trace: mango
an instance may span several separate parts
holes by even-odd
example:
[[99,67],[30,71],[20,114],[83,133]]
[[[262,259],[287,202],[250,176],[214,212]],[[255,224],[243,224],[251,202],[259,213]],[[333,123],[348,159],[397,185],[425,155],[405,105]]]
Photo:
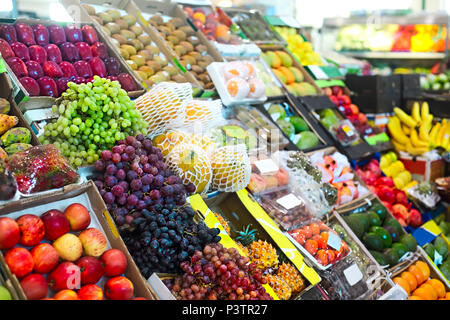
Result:
[[271,51],[267,51],[266,53],[266,57],[270,59],[272,69],[273,68],[277,68],[281,66],[282,62],[280,58],[275,52]]
[[0,160],[6,160],[6,159],[8,156],[7,152],[3,149],[0,147]]
[[286,52],[282,51],[278,51],[274,52],[276,53],[281,61],[281,64],[285,67],[291,67],[293,62],[292,58]]
[[31,139],[31,135],[30,131],[26,128],[20,127],[16,127],[18,128],[13,128],[9,130],[4,134],[0,137],[1,144],[5,147],[7,147],[15,143],[26,143],[26,144],[30,143]]
[[10,105],[9,101],[3,98],[0,98],[0,114],[8,114],[10,110]]
[[294,67],[289,67],[288,69],[292,72],[295,78],[295,82],[302,82],[304,79],[303,73],[298,68]]
[[5,150],[9,156],[10,156],[18,152],[27,150],[27,149],[32,147],[32,145],[31,144],[23,143],[14,143],[5,148]]

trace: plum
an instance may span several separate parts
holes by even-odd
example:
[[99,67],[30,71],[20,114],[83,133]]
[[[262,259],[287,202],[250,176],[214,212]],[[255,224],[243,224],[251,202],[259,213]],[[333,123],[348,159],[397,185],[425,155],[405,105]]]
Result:
[[58,91],[57,86],[54,80],[47,76],[45,76],[37,80],[38,83],[40,88],[40,93],[43,97],[44,96],[58,97]]
[[120,63],[113,57],[108,57],[104,59],[104,61],[108,76],[118,76],[118,75],[120,72]]
[[59,64],[59,65],[64,75],[64,77],[71,78],[77,76],[77,73],[72,63],[65,61],[64,61]]
[[72,82],[73,82],[77,84],[85,83],[85,78],[78,76],[76,78],[75,76],[72,80]]
[[17,33],[17,41],[21,42],[28,46],[34,45],[36,44],[33,30],[31,28],[28,24],[22,23],[18,23],[14,25]]
[[58,92],[58,96],[59,96],[64,92],[66,91],[68,87],[67,84],[70,80],[66,77],[60,77],[62,78],[58,78],[55,82],[57,86]]
[[92,77],[93,76],[93,72],[88,62],[84,61],[78,61],[73,64],[73,65],[79,77],[86,78]]
[[47,59],[48,61],[52,61],[59,64],[60,63],[62,62],[62,57],[61,52],[57,45],[53,44],[49,44],[44,47],[47,53]]
[[32,29],[34,33],[36,43],[38,44],[36,45],[44,46],[48,44],[49,44],[49,32],[47,28],[43,25],[41,24],[37,24],[32,26]]
[[38,82],[34,79],[26,76],[19,79],[19,80],[22,85],[31,97],[32,96],[39,96],[40,92],[40,88]]
[[80,58],[83,60],[88,61],[93,58],[93,56],[90,45],[88,43],[84,42],[78,42],[74,44],[77,48],[79,52]]
[[9,43],[17,42],[17,33],[15,27],[12,25],[2,24],[4,25],[0,25],[0,37],[5,40]]
[[41,66],[42,65],[35,61],[30,60],[32,61],[28,61],[25,63],[28,70],[28,76],[37,80],[38,79],[44,76],[44,73]]
[[122,89],[126,90],[127,92],[129,91],[133,91],[137,90],[137,86],[135,82],[132,77],[128,74],[124,73],[122,73],[117,76],[118,80],[121,85]]
[[80,60],[80,57],[79,52],[77,48],[74,44],[69,42],[66,42],[60,45],[60,50],[62,54],[62,58],[65,60],[70,62],[74,62]]
[[89,62],[89,64],[91,68],[94,75],[98,75],[100,77],[106,77],[106,68],[104,62],[98,57],[93,57]]
[[39,63],[42,64],[47,61],[47,53],[43,47],[39,45],[34,45],[27,48],[29,49],[30,59]]
[[66,42],[66,36],[63,27],[62,27],[58,25],[54,24],[49,26],[48,25],[48,29],[50,37],[50,42],[54,44],[58,45],[62,44]]
[[79,28],[75,25],[68,25],[64,27],[64,29],[66,36],[67,41],[72,43],[83,42],[83,35],[81,29]]
[[6,60],[6,61],[9,66],[17,77],[29,76],[28,75],[28,70],[24,62],[20,58],[16,57],[11,57]]
[[15,54],[7,41],[3,39],[0,39],[0,53],[4,59],[7,59],[15,56]]
[[61,69],[57,63],[53,61],[46,61],[43,65],[43,70],[45,75],[52,78],[62,77],[63,75],[63,73]]
[[91,26],[87,25],[85,25],[81,28],[84,40],[84,41],[91,45],[99,41],[98,38],[96,30]]
[[14,52],[16,57],[17,57],[24,61],[25,62],[30,60],[30,56],[28,47],[24,44],[20,42],[15,42],[11,44],[11,48]]
[[108,57],[108,53],[107,48],[104,44],[100,42],[96,42],[91,46],[91,50],[94,57],[99,57],[100,59],[104,59]]

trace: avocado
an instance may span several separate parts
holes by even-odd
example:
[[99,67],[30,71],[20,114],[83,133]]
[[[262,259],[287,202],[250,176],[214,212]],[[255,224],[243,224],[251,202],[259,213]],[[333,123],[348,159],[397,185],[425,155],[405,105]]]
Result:
[[370,210],[371,211],[373,211],[378,214],[379,217],[381,221],[384,221],[387,215],[387,210],[382,204],[378,203],[377,203],[371,207]]
[[370,233],[372,233],[378,236],[382,239],[384,248],[390,248],[392,244],[392,238],[389,232],[382,227],[378,226],[372,226],[370,229]]
[[383,250],[384,257],[390,266],[393,266],[397,264],[399,259],[400,258],[398,254],[394,249],[390,248]]
[[350,228],[355,234],[358,238],[361,238],[363,236],[364,232],[364,226],[361,221],[351,215],[352,216],[347,216],[343,218],[344,220]]
[[392,238],[392,242],[398,242],[400,237],[399,233],[398,233],[396,228],[392,226],[388,225],[389,226],[384,226],[384,229],[390,234]]
[[449,227],[446,221],[442,221],[439,223],[439,227],[444,234],[445,235],[447,235],[448,234],[450,230],[449,231]]
[[448,246],[446,241],[441,237],[437,237],[434,242],[434,245],[436,250],[441,256],[445,258],[447,256],[448,252]]
[[370,253],[378,263],[379,264],[382,266],[388,265],[387,261],[386,260],[384,255],[380,252],[375,251],[371,250],[369,250]]
[[368,233],[366,234],[365,234],[362,240],[362,241],[366,247],[370,250],[381,251],[384,247],[383,239],[378,235],[374,233]]
[[381,226],[381,221],[379,217],[376,213],[372,211],[369,211],[366,213],[369,219],[370,225],[371,226]]
[[370,226],[369,216],[365,214],[360,213],[356,213],[352,215],[354,218],[359,219],[362,223],[364,227],[364,232],[367,232],[369,230]]
[[397,253],[400,259],[404,254],[408,253],[407,252],[407,249],[405,245],[401,243],[396,243],[392,244],[392,249],[394,249]]
[[390,217],[388,217],[384,223],[383,226],[387,226],[389,225],[395,227],[398,233],[399,234],[403,234],[403,228],[399,222],[394,218]]
[[409,252],[413,252],[416,251],[417,247],[417,242],[415,238],[410,234],[405,234],[400,237],[400,243],[404,244]]
[[432,243],[428,243],[430,244],[427,244],[424,248],[425,251],[432,261],[434,261],[435,257],[435,248],[433,244]]
[[450,265],[444,265],[440,267],[440,271],[441,271],[445,278],[450,279]]
[[309,130],[309,126],[307,124],[304,119],[298,116],[292,116],[294,117],[290,117],[289,122],[294,126],[296,134],[301,132]]

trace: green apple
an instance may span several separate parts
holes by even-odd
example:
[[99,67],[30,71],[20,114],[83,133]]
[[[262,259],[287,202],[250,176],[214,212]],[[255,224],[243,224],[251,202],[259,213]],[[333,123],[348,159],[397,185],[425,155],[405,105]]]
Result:
[[0,300],[12,300],[11,294],[10,293],[7,288],[6,288],[2,286],[0,286]]

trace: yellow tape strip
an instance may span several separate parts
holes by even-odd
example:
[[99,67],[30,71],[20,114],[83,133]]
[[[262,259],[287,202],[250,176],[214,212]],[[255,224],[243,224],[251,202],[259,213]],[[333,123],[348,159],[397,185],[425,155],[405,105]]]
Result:
[[142,12],[137,11],[136,13],[141,21],[143,25],[147,27],[149,24],[144,18],[141,13]]
[[107,223],[113,234],[116,239],[120,238],[119,237],[119,233],[114,222],[112,218],[107,210],[105,210],[104,213],[103,213]]

